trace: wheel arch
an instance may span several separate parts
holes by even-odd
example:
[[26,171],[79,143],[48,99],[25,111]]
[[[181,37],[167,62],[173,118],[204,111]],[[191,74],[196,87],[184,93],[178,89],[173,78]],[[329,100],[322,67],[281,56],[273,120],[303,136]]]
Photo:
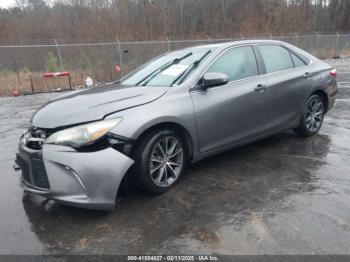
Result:
[[[180,124],[175,122],[167,121],[168,122],[163,122],[155,124],[152,125],[148,127],[139,134],[135,140],[134,144],[136,145],[140,144],[140,143],[144,137],[145,137],[150,133],[159,130],[169,129],[175,132],[182,138],[185,143],[186,148],[189,158],[190,162],[192,160],[194,149],[193,139],[190,133],[184,126]],[[136,146],[134,146],[132,151],[136,150]]]
[[324,90],[318,89],[319,90],[315,90],[309,97],[313,95],[316,95],[320,96],[325,104],[326,112],[328,111],[329,103],[329,99],[327,94]]

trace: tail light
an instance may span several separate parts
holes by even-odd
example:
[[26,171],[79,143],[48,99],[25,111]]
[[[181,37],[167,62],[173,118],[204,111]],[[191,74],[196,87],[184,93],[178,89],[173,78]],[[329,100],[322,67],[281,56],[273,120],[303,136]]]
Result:
[[335,69],[333,69],[330,71],[330,75],[334,78],[338,77],[337,76],[337,70]]

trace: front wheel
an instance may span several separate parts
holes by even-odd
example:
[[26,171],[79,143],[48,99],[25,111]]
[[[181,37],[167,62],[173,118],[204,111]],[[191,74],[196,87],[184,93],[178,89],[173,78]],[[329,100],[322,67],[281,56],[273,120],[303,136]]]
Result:
[[300,136],[304,137],[308,137],[313,135],[317,133],[320,129],[323,123],[324,116],[326,111],[324,102],[322,98],[318,95],[317,96],[316,94],[309,97],[306,103],[306,105],[303,111],[301,121],[299,125],[294,131]]
[[163,130],[159,131],[155,131],[144,137],[141,142],[136,151],[136,160],[134,174],[134,182],[139,187],[145,191],[156,194],[164,193],[165,192],[178,181],[184,171],[187,157],[186,148],[184,143],[181,137],[171,130]]

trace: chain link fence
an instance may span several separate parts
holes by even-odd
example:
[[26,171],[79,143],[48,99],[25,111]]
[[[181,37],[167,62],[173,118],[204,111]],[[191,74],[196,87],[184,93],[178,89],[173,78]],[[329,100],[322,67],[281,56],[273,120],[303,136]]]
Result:
[[[11,95],[14,89],[21,92],[40,91],[49,91],[59,88],[64,88],[67,84],[64,79],[46,80],[40,76],[40,72],[65,70],[71,72],[73,86],[83,86],[86,76],[90,75],[95,81],[101,83],[114,81],[118,79],[135,68],[139,65],[162,53],[191,46],[240,40],[253,38],[242,38],[216,39],[209,38],[196,40],[170,41],[171,40],[158,41],[136,42],[120,42],[69,44],[59,43],[55,40],[49,42],[42,45],[0,46],[0,95]],[[256,37],[253,39],[271,39],[284,41],[299,47],[309,52],[322,59],[329,58],[350,56],[350,34],[342,35],[296,35],[276,37],[270,35],[266,37]],[[122,68],[121,73],[115,70],[116,64]]]

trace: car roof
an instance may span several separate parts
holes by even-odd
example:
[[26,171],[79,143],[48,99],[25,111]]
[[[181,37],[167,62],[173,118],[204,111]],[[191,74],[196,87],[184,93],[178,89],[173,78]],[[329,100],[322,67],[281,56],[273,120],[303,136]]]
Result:
[[202,48],[209,49],[225,49],[232,46],[244,45],[253,44],[269,44],[267,43],[274,44],[279,44],[286,45],[287,43],[281,41],[268,39],[263,39],[259,40],[242,40],[226,42],[221,43],[211,44],[202,45],[194,46],[186,48],[187,49],[194,49],[198,48],[198,49]]

